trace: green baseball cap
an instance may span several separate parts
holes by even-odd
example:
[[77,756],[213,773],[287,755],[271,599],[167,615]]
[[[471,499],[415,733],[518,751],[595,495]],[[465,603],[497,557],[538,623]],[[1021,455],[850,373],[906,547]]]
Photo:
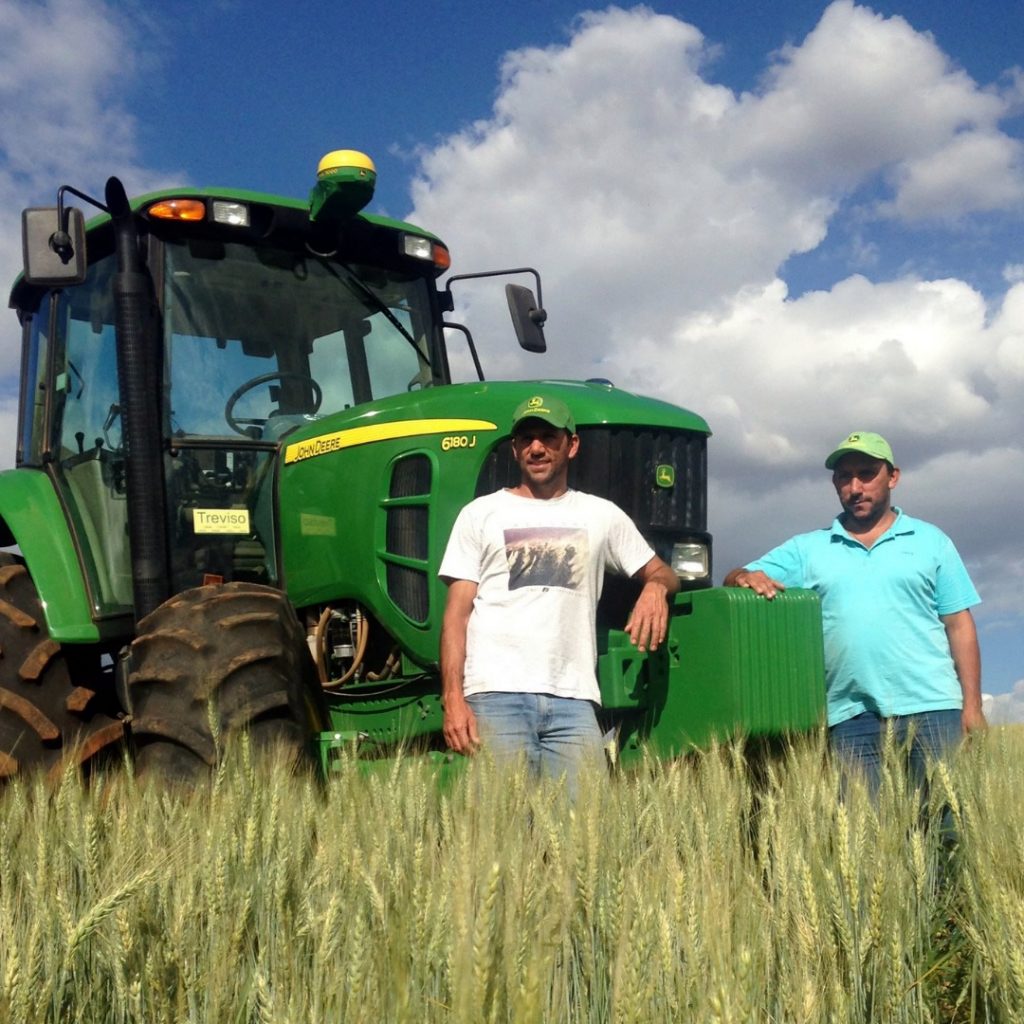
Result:
[[520,403],[513,414],[512,421],[513,432],[520,422],[529,419],[539,419],[558,429],[563,429],[575,434],[575,424],[574,417],[565,403],[558,399],[539,395],[535,395]]
[[844,439],[828,457],[825,462],[826,468],[833,469],[840,458],[849,453],[861,453],[870,457],[886,461],[891,466],[895,465],[892,450],[888,442],[877,433],[858,431],[850,434]]

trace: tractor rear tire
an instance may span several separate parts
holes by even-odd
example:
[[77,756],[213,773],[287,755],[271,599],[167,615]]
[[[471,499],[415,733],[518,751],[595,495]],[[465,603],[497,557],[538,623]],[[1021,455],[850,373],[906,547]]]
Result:
[[191,781],[216,765],[239,733],[248,732],[255,751],[298,764],[311,755],[311,737],[325,727],[326,715],[324,701],[303,631],[287,598],[277,589],[256,584],[236,582],[195,588],[174,596],[141,620],[131,648],[127,688],[137,772],[169,780]]
[[49,635],[37,589],[23,562],[9,553],[0,553],[0,778],[7,778],[36,769],[43,769],[56,781],[70,763],[89,767],[99,755],[116,751],[124,738],[124,722],[103,712],[95,689],[73,683],[62,648]]

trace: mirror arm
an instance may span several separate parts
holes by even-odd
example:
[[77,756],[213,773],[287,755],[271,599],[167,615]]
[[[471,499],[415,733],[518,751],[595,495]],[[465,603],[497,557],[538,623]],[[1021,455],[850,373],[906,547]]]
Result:
[[447,279],[442,301],[442,308],[446,311],[452,311],[454,307],[454,299],[451,289],[452,283],[459,280],[476,279],[525,273],[532,274],[536,283],[537,309],[530,312],[530,318],[539,326],[543,326],[546,321],[546,313],[543,307],[542,289],[540,276],[537,270],[531,267],[520,267],[483,272],[470,273],[451,276]]
[[484,381],[485,377],[471,332],[465,325],[451,322],[443,322],[442,327],[448,329],[456,330],[462,333],[466,339],[469,351],[479,380]]
[[107,206],[87,194],[80,191],[69,185],[64,185],[58,188],[57,197],[57,204],[58,226],[57,231],[50,237],[50,247],[60,258],[64,264],[69,263],[74,254],[71,237],[68,229],[69,225],[69,214],[64,205],[64,196],[67,191],[105,212],[109,212]]

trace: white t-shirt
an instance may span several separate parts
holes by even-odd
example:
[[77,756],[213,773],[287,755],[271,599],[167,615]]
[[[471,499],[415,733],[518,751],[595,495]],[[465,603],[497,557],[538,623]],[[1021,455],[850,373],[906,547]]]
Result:
[[603,498],[571,490],[554,499],[525,498],[504,490],[473,500],[458,515],[438,574],[444,578],[475,582],[478,587],[468,625],[464,688],[466,695],[491,691],[544,693],[601,702],[596,675],[596,607],[606,569],[631,577],[655,554],[623,510]]

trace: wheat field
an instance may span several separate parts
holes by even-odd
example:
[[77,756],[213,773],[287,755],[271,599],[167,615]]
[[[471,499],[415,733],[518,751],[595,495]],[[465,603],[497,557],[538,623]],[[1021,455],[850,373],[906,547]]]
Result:
[[487,1022],[703,1022],[1018,1021],[1024,1011],[1024,736],[1004,727],[971,744],[952,765],[936,765],[924,808],[895,761],[884,773],[882,791],[873,800],[855,780],[843,788],[818,736],[802,739],[753,765],[741,743],[669,763],[653,762],[588,786],[571,808],[558,786],[531,784],[519,772],[498,777],[484,761],[442,786],[421,759],[408,757],[368,774],[344,759],[328,783],[254,763],[244,748],[208,783],[184,792],[143,784],[121,769],[83,781],[69,774],[55,790],[38,781],[15,782],[0,792],[0,1020],[14,1022]]

